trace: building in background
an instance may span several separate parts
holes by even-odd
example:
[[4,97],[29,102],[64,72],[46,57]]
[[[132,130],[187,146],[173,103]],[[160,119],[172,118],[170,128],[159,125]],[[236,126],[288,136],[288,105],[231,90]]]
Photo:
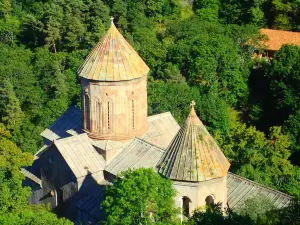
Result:
[[266,47],[264,56],[271,58],[273,58],[275,52],[279,50],[280,49],[282,45],[287,44],[292,45],[296,45],[300,46],[300,32],[296,32],[280,30],[268,29],[260,29],[260,33],[267,36],[267,40],[263,41],[263,43]]

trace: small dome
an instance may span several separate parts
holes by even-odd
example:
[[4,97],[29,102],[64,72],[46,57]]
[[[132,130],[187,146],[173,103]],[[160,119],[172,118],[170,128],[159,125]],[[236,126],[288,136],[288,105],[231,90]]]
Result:
[[81,77],[92,80],[101,81],[122,81],[135,79],[147,75],[149,71],[149,68],[138,54],[130,45],[116,28],[112,20],[111,26],[107,33],[100,41],[97,45],[90,53],[78,70],[78,75]]
[[157,167],[159,173],[168,178],[173,180],[198,182],[226,176],[229,168],[230,164],[217,144],[198,117],[194,109],[194,101],[191,105],[191,111],[184,124],[170,144]]

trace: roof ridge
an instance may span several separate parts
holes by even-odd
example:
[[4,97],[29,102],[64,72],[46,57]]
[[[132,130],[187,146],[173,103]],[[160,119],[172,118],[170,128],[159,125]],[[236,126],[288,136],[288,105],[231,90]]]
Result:
[[145,140],[141,138],[137,137],[133,138],[136,139],[142,142],[146,142],[145,143],[150,145],[159,149],[160,151],[165,152],[166,150],[157,145],[156,145]]

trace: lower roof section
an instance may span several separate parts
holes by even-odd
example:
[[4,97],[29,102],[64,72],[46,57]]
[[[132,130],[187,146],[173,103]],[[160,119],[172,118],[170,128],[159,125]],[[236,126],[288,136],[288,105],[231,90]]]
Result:
[[94,175],[93,174],[104,170],[105,165],[105,161],[103,157],[94,149],[87,134],[82,134],[80,135],[76,135],[66,138],[54,141],[54,144],[70,168],[74,174],[76,178],[84,177],[90,174]]
[[148,117],[148,129],[146,133],[142,138],[143,139],[164,149],[166,149],[179,130],[181,128],[180,127],[170,112],[167,112],[163,113],[151,116]]
[[120,173],[129,169],[148,168],[155,168],[157,164],[162,156],[164,152],[164,150],[160,148],[141,139],[135,138],[128,146],[124,148],[120,154],[118,155],[106,166],[105,171],[106,171],[116,176],[120,174]]
[[228,172],[227,179],[228,195],[227,193],[228,199],[227,198],[229,208],[233,210],[237,210],[239,208],[244,205],[245,201],[250,198],[257,197],[265,197],[270,200],[271,203],[277,208],[282,208],[288,205],[292,201],[292,197],[286,194],[268,187],[255,182],[245,178],[239,176],[232,173]]
[[[82,114],[79,108],[75,106],[72,106],[64,113],[48,128],[43,131],[41,135],[45,140],[45,145],[49,145],[55,140],[64,138],[83,133]],[[165,149],[177,133],[180,127],[170,112],[165,112],[167,113],[163,113],[148,117],[148,129],[146,134],[141,138],[160,147]]]

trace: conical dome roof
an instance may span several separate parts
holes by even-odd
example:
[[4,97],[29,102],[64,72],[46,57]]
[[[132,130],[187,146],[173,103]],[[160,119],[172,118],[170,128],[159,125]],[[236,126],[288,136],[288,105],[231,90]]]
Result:
[[191,111],[184,124],[170,144],[158,165],[158,172],[172,180],[198,182],[226,176],[229,168],[230,164],[222,152],[213,138],[209,133],[203,124],[197,116],[194,107],[194,101],[191,105]]
[[137,53],[130,45],[121,34],[117,29],[114,24],[112,19],[111,26],[107,33],[100,41],[97,45],[90,53],[84,62],[78,70],[78,75],[83,78],[100,81],[122,81],[129,80],[141,77],[148,74],[149,68]]

